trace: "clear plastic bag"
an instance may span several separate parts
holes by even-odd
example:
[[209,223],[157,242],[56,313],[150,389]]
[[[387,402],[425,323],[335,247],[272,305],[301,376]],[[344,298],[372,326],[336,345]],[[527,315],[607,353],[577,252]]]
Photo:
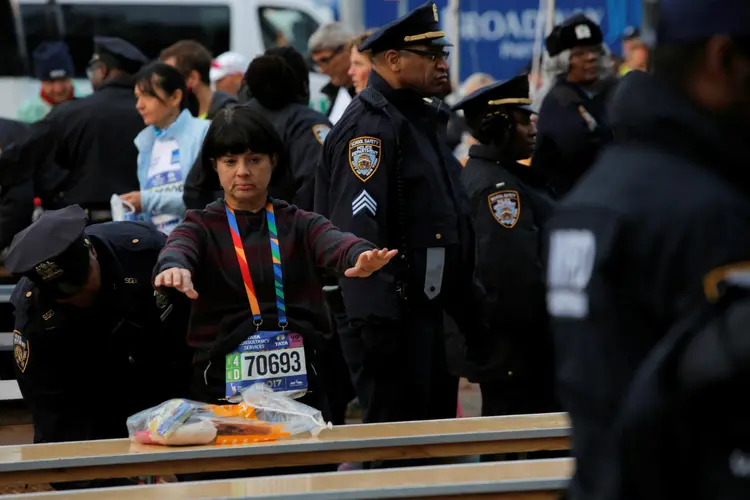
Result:
[[239,404],[213,405],[182,399],[173,399],[129,417],[127,423],[130,440],[138,443],[174,446],[182,445],[227,444],[243,444],[275,440],[306,433],[316,436],[324,429],[333,427],[324,421],[319,411],[281,394],[275,393],[264,384],[257,384],[242,390],[242,400]]

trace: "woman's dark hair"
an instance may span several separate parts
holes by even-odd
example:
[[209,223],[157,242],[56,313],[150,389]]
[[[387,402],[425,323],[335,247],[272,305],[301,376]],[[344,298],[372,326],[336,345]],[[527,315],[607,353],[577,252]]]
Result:
[[160,62],[152,62],[138,71],[134,78],[136,87],[143,93],[156,97],[159,101],[164,102],[156,92],[155,86],[164,91],[167,95],[172,96],[179,89],[182,93],[182,98],[180,104],[181,111],[187,107],[188,103],[187,97],[188,97],[185,81],[181,73],[176,68]]
[[279,109],[288,104],[292,103],[307,104],[310,98],[309,89],[309,71],[303,56],[295,48],[287,46],[269,49],[265,54],[254,59],[250,64],[244,76],[244,81],[249,95],[255,98],[265,107],[271,109]]
[[217,178],[214,168],[214,161],[226,155],[243,154],[249,151],[276,157],[282,163],[284,156],[284,146],[282,140],[272,124],[258,113],[247,106],[240,105],[226,108],[219,111],[213,119],[204,139],[200,156],[201,162],[201,174],[197,183],[207,189],[221,189],[216,185]]

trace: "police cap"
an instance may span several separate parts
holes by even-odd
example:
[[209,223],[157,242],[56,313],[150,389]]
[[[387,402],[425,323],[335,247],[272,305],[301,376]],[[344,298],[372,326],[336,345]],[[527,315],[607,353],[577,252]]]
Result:
[[534,112],[531,106],[532,102],[529,96],[529,84],[527,75],[521,75],[506,81],[501,81],[492,83],[475,91],[462,99],[452,107],[453,111],[463,110],[466,121],[470,128],[476,129],[485,117],[499,113],[506,114],[512,109],[520,109],[530,112]]
[[589,46],[598,45],[603,42],[603,34],[599,26],[584,15],[579,13],[572,16],[564,21],[559,25],[555,27],[545,41],[546,47],[551,58],[566,50],[581,46]]
[[55,42],[42,42],[34,51],[32,55],[34,61],[35,73],[36,78],[42,81],[49,81],[63,79],[73,78],[74,74],[74,64],[67,45],[63,42],[57,41]]
[[130,74],[135,74],[144,64],[148,62],[148,58],[135,46],[123,39],[115,37],[96,36],[94,40],[95,49],[89,65],[101,61],[110,66],[121,70]]
[[78,204],[63,209],[44,212],[39,219],[14,237],[5,260],[5,268],[16,276],[25,276],[46,293],[57,299],[75,294],[88,279],[90,261],[89,251],[90,243],[83,233],[87,223],[87,214]]
[[656,38],[656,43],[665,43],[686,42],[709,38],[718,35],[724,35],[736,37],[750,36],[750,2],[746,0],[661,0],[658,6]]
[[445,32],[440,30],[439,23],[438,9],[435,3],[430,1],[408,13],[404,16],[380,28],[370,36],[358,47],[358,51],[363,52],[368,50],[377,53],[389,50],[405,48],[412,45],[452,46],[445,37]]

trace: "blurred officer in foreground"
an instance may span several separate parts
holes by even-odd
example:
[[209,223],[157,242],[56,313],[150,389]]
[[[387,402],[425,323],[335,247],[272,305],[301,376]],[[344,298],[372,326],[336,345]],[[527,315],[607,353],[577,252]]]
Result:
[[[151,285],[151,273],[166,239],[162,233],[141,223],[115,222],[88,226],[87,214],[78,206],[70,206],[64,209],[44,212],[40,219],[15,237],[5,261],[6,269],[21,278],[10,299],[15,309],[14,354],[20,390],[31,408],[34,422],[34,443],[45,443],[127,437],[126,423],[127,416],[172,397],[184,397],[190,378],[189,352],[184,340],[189,306],[183,298],[155,294]],[[93,481],[88,486],[127,484],[125,480]]]
[[750,324],[750,275],[746,262],[726,266],[708,274],[705,280],[705,303],[681,322],[652,351],[639,369],[623,403],[619,422],[618,459],[619,499],[660,500],[664,498],[687,498],[699,500],[749,499],[748,466],[750,430],[747,425],[745,393],[750,389],[750,374],[747,369],[750,357],[747,329]]
[[405,421],[455,417],[458,381],[447,369],[442,311],[447,310],[473,342],[482,330],[475,310],[478,300],[473,278],[474,260],[473,235],[468,200],[460,180],[461,166],[441,139],[448,114],[439,114],[441,102],[427,97],[440,94],[448,82],[447,41],[438,26],[437,7],[431,1],[374,33],[358,49],[373,51],[373,66],[368,87],[356,96],[326,140],[316,179],[316,211],[328,216],[336,226],[381,245],[394,245],[407,255],[366,280],[340,280],[349,328],[340,330],[345,355],[355,374],[355,386],[364,410],[364,422]]
[[477,247],[477,276],[487,292],[486,314],[490,323],[492,356],[488,365],[482,367],[471,379],[481,382],[482,416],[541,413],[556,411],[553,384],[552,340],[547,321],[541,259],[541,229],[555,207],[552,194],[541,173],[517,162],[533,154],[536,131],[531,119],[528,77],[520,76],[505,82],[493,83],[470,94],[454,106],[455,110],[462,109],[473,137],[480,143],[470,147],[468,161],[462,172],[461,177],[472,203]]
[[553,29],[546,41],[546,47],[550,57],[545,70],[554,73],[556,80],[541,104],[538,126],[537,146],[532,163],[533,167],[548,176],[557,195],[563,196],[592,165],[602,147],[612,139],[607,116],[606,106],[617,80],[611,75],[606,63],[602,31],[598,25],[581,14],[576,14]]
[[555,337],[559,396],[573,423],[573,452],[578,461],[572,487],[573,499],[609,499],[613,444],[612,427],[624,393],[641,361],[665,334],[704,302],[704,276],[726,265],[750,260],[750,173],[747,168],[747,149],[750,133],[750,4],[723,0],[662,0],[653,59],[653,74],[634,71],[623,78],[612,105],[612,124],[616,139],[580,184],[563,200],[549,223],[548,288],[547,303]]
[[75,92],[73,81],[75,69],[67,44],[59,42],[44,42],[34,51],[33,56],[35,67],[35,75],[41,83],[41,91],[39,95],[32,97],[23,103],[17,113],[18,119],[26,123],[34,123],[45,117],[53,107],[74,98]]
[[66,176],[55,188],[56,197],[47,208],[56,208],[77,204],[88,210],[91,223],[111,220],[110,199],[113,194],[139,190],[139,185],[136,173],[137,153],[133,140],[143,127],[143,122],[135,107],[133,74],[146,62],[146,57],[136,48],[124,40],[110,37],[94,37],[95,51],[88,67],[89,78],[94,89],[94,94],[56,107],[41,121],[35,124],[26,140],[15,144],[0,157],[0,182],[3,186],[23,183],[39,171],[61,170]]

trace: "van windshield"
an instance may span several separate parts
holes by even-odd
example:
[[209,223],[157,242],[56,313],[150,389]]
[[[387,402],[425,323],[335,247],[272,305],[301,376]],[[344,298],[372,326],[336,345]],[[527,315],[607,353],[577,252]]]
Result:
[[[127,40],[136,46],[149,58],[157,58],[161,50],[179,40],[190,39],[198,41],[216,55],[229,50],[230,42],[230,8],[225,5],[167,4],[138,4],[136,9],[132,4],[123,3],[119,4],[100,3],[93,0],[89,3],[59,4],[65,34],[65,40],[70,48],[78,78],[84,78],[87,64],[93,52],[93,37],[100,35],[119,37]],[[21,14],[24,22],[26,43],[31,51],[45,40],[45,4],[21,4]]]

